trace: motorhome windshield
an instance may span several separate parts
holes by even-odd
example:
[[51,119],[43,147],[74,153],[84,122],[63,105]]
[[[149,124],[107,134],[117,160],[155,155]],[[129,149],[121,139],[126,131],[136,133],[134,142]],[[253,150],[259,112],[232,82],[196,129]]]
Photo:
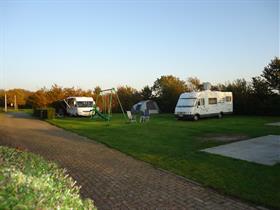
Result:
[[79,107],[92,107],[93,106],[93,102],[91,101],[78,101],[76,103],[78,108]]
[[193,107],[196,101],[196,98],[181,98],[178,100],[177,107]]

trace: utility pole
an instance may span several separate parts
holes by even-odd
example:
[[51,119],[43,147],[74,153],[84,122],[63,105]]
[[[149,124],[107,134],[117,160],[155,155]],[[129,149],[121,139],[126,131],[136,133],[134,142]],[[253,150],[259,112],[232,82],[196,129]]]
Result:
[[7,95],[5,91],[5,112],[7,112]]
[[14,109],[17,110],[17,99],[15,94],[14,97]]

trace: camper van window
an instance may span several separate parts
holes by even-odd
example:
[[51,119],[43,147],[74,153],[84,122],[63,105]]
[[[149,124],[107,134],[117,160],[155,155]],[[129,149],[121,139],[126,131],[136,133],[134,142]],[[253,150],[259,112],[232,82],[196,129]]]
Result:
[[201,98],[199,101],[201,106],[205,105],[205,101],[204,98]]
[[156,109],[155,103],[152,101],[148,101],[146,105],[148,109]]
[[226,96],[226,102],[231,102],[231,96]]
[[91,101],[77,101],[77,107],[92,107],[93,106],[93,102]]
[[136,111],[140,111],[141,109],[141,104],[138,104],[136,107]]
[[196,99],[197,98],[179,98],[179,100],[177,104],[177,107],[193,107],[195,105]]
[[208,101],[209,104],[217,104],[217,98],[209,98]]
[[73,108],[74,104],[74,100],[75,99],[71,98],[67,100],[69,101],[68,102],[69,106],[72,106]]

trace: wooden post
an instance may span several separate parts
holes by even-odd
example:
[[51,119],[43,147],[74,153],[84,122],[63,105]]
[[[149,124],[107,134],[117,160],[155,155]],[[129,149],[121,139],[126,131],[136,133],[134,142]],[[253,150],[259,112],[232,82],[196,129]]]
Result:
[[5,91],[5,112],[7,112],[7,95]]
[[14,109],[17,110],[17,102],[16,95],[14,95]]

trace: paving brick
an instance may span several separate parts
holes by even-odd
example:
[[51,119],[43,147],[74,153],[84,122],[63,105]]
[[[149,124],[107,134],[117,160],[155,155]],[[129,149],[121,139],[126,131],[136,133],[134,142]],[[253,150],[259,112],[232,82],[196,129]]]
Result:
[[157,169],[146,163],[135,159],[115,150],[96,142],[58,128],[51,125],[45,122],[24,116],[18,117],[16,113],[11,116],[5,116],[0,123],[0,144],[9,146],[25,148],[29,151],[41,155],[47,159],[55,162],[67,169],[69,174],[82,186],[81,191],[81,196],[92,198],[99,209],[157,209],[161,210],[184,209],[255,209],[255,207],[237,200],[219,194],[211,189],[205,188],[193,182],[165,171]]

